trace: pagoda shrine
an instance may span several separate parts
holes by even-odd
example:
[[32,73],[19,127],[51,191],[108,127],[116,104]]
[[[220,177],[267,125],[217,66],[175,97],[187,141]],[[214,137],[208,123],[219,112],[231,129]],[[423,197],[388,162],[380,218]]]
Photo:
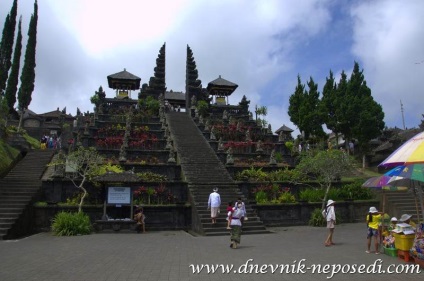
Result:
[[129,72],[124,68],[124,70],[120,72],[107,76],[109,89],[110,88],[116,90],[116,96],[117,98],[122,99],[131,98],[131,91],[140,89],[140,86],[141,78],[138,77],[134,75]]
[[213,102],[217,105],[225,105],[229,104],[228,100],[228,96],[229,96],[235,91],[238,86],[238,85],[222,78],[221,79],[221,75],[218,75],[220,76],[216,79],[208,83],[207,90],[208,94],[212,96],[213,98]]

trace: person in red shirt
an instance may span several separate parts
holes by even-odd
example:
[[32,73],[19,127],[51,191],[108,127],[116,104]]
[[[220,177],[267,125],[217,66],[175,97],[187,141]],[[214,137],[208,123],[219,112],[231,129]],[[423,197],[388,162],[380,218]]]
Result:
[[226,211],[228,215],[227,216],[227,229],[231,229],[230,225],[231,221],[231,217],[233,209],[231,200],[228,204]]

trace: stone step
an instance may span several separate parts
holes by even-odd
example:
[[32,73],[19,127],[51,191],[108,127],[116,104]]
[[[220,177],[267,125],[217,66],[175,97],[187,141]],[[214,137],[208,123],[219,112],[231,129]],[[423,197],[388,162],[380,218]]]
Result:
[[[230,236],[231,230],[227,230],[226,227],[224,228],[208,228],[204,229],[205,236]],[[242,235],[259,234],[264,234],[271,233],[264,227],[253,228],[247,229],[244,227],[243,226]]]
[[[230,234],[229,230],[226,231],[228,232],[221,231],[209,232],[205,233],[205,236],[229,236]],[[246,235],[263,234],[267,234],[271,233],[271,232],[265,229],[263,230],[252,230],[247,232],[243,232],[242,235]]]
[[22,213],[23,209],[18,210],[16,209],[12,211],[0,211],[0,219],[5,218],[17,217]]
[[[198,219],[205,235],[228,235],[228,230],[226,230],[226,212],[227,202],[234,202],[240,197],[244,199],[241,192],[211,146],[190,116],[186,113],[168,113],[166,116],[171,134],[174,140],[174,144],[178,154],[182,171],[188,184],[190,195],[193,201],[192,203],[196,208]],[[210,210],[207,209],[208,198],[214,187],[218,187],[222,203],[220,217],[217,218],[217,224],[212,225],[210,217]],[[248,207],[247,210],[247,215],[252,216],[252,220],[247,223],[244,231],[248,232],[253,231],[267,231],[261,221],[254,215],[254,211]],[[223,229],[217,230],[217,226]]]
[[27,204],[27,202],[0,202],[0,209],[3,208],[21,208],[23,209]]
[[25,201],[27,202],[32,199],[32,196],[28,195],[2,195],[0,198],[0,202],[9,201],[17,202],[21,202]]
[[0,180],[0,239],[4,239],[9,231],[14,225],[28,204],[30,204],[34,195],[38,192],[41,186],[41,178],[43,173],[46,169],[48,164],[54,155],[54,150],[49,151],[29,151],[26,155],[4,178]]
[[10,229],[10,228],[14,222],[15,221],[9,222],[1,222],[0,220],[0,229]]
[[11,224],[15,222],[15,220],[19,217],[17,216],[10,216],[8,217],[0,218],[0,223],[11,223]]
[[[249,216],[248,219],[248,221],[245,221],[245,225],[247,226],[256,225],[263,225],[263,223],[260,219],[259,217],[253,217]],[[218,216],[216,225],[226,226],[227,225],[227,221],[225,217],[219,217]],[[210,216],[208,217],[203,217],[200,219],[203,225],[205,226],[212,225]]]
[[21,196],[31,196],[37,193],[37,190],[31,191],[6,191],[0,190],[0,194],[1,196],[5,195],[9,195],[16,196],[14,195]]
[[28,186],[23,186],[19,187],[14,187],[16,188],[8,187],[2,188],[0,189],[0,193],[15,193],[13,192],[21,193],[25,192],[32,193],[38,191],[40,187],[38,186],[32,186],[34,187]]

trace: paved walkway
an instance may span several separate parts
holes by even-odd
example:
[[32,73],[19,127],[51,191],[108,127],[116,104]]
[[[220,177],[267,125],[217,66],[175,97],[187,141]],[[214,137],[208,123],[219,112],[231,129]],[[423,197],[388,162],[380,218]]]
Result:
[[[345,270],[363,264],[366,271],[373,264],[377,265],[375,269],[387,270],[389,266],[407,265],[403,260],[382,254],[365,254],[365,224],[345,224],[336,226],[335,237],[336,246],[324,247],[323,243],[327,229],[304,226],[292,227],[270,228],[274,233],[242,236],[242,243],[238,249],[230,249],[229,237],[195,237],[183,231],[151,232],[144,234],[129,233],[109,234],[97,234],[73,237],[56,237],[48,233],[42,233],[19,240],[0,241],[0,281],[21,280],[52,280],[56,281],[63,280],[156,280],[167,281],[190,280],[362,280],[423,280],[424,268],[420,274],[362,274],[358,273],[350,274],[337,273],[330,279],[331,273],[313,273],[308,267],[328,264],[330,268],[340,264]],[[199,274],[193,274],[190,264],[199,265],[235,265],[230,273],[222,273],[221,267],[217,272],[208,274],[205,269]],[[233,273],[252,258],[251,264],[262,266],[268,265],[266,273]],[[300,273],[280,273],[281,267],[273,274],[269,265],[289,265],[295,267],[300,263]]]

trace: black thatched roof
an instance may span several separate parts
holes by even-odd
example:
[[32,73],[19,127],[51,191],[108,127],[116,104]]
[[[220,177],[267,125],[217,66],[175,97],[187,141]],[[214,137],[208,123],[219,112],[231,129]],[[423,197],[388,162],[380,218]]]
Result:
[[290,128],[284,125],[282,126],[277,130],[274,132],[277,134],[279,134],[280,131],[287,132],[289,132],[290,133],[294,131],[295,130],[293,130]]
[[124,69],[123,71],[107,76],[109,88],[116,89],[135,90],[140,88],[140,84],[141,78],[138,77],[132,74]]
[[392,149],[393,145],[391,142],[387,141],[381,144],[372,151],[376,152],[385,151],[391,149]]
[[225,96],[229,95],[233,92],[235,91],[238,86],[238,85],[222,78],[219,76],[218,78],[208,83],[207,90],[211,95],[221,95],[219,96],[225,95]]
[[[62,111],[59,110],[59,108],[56,110],[40,114],[39,115],[40,117],[49,118],[60,118],[62,115],[63,114]],[[74,119],[74,117],[70,114],[64,114],[64,115],[66,119],[71,118],[69,119]]]
[[165,93],[165,97],[163,97],[167,100],[181,100],[185,101],[185,93],[181,92],[175,92],[171,90],[172,91],[166,91]]
[[129,183],[136,183],[141,181],[141,179],[135,174],[131,171],[127,171],[125,172],[120,173],[112,172],[106,172],[108,173],[102,175],[95,178],[95,180],[101,183],[112,183],[116,182]]

